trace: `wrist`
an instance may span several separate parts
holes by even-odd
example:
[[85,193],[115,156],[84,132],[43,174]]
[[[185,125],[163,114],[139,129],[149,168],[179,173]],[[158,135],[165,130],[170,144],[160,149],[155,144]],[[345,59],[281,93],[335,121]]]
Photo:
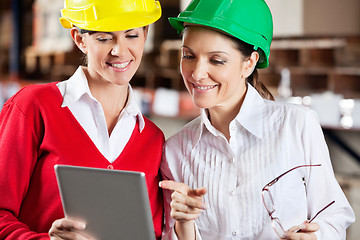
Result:
[[193,220],[189,221],[176,221],[175,224],[175,232],[179,240],[186,239],[195,239],[196,234],[195,233],[195,224]]

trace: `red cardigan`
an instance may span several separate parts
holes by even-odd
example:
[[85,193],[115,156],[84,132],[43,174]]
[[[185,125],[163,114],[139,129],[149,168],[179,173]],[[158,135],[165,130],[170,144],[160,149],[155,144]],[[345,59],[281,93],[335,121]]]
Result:
[[56,180],[54,172],[54,164],[61,164],[103,168],[111,167],[122,170],[140,171],[145,172],[156,236],[160,239],[163,219],[163,204],[161,191],[158,186],[160,176],[159,172],[164,136],[160,129],[155,126],[151,121],[145,118],[145,127],[141,133],[137,124],[128,143],[121,154],[112,164],[101,154],[67,107],[61,108],[63,97],[54,83],[39,85],[33,85],[24,88],[6,102],[0,114],[0,239],[49,239],[48,231],[53,221],[64,217]]

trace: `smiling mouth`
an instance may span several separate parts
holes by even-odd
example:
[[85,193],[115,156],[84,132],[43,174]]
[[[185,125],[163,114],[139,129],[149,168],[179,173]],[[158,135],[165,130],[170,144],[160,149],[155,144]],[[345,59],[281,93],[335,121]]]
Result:
[[119,69],[123,69],[127,67],[130,63],[132,61],[127,61],[129,62],[119,63],[107,63],[108,65],[114,68]]
[[218,86],[219,85],[212,85],[202,86],[193,84],[194,88],[200,90],[209,90],[214,88]]

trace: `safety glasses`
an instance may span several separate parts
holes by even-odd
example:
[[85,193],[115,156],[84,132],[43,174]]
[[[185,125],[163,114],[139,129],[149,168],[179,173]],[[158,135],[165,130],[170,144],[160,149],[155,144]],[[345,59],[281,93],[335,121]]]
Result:
[[[274,179],[264,186],[262,190],[262,199],[265,207],[271,219],[272,226],[275,232],[278,236],[280,238],[284,238],[286,234],[284,229],[281,223],[280,222],[279,218],[273,216],[274,212],[276,211],[274,202],[274,198],[269,190],[269,188],[279,181],[279,179],[288,173],[296,169],[303,167],[314,167],[321,166],[321,164],[315,164],[313,165],[301,165],[293,168],[285,172]],[[310,223],[323,211],[335,202],[336,201],[332,201],[318,212],[308,221]]]

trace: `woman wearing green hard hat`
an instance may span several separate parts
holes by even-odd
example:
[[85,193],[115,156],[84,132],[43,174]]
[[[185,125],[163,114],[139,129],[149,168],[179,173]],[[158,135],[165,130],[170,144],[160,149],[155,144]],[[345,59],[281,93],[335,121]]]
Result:
[[208,240],[231,239],[345,239],[345,230],[354,220],[354,214],[333,173],[327,147],[316,114],[311,110],[304,107],[274,102],[270,93],[257,77],[257,68],[268,67],[273,26],[271,13],[264,0],[193,0],[178,17],[169,19],[172,26],[182,34],[181,61],[181,74],[195,105],[201,108],[201,115],[188,124],[176,134],[166,141],[161,169],[164,180],[160,184],[164,193],[166,226],[164,232],[164,239],[204,239]]
[[62,26],[69,29],[76,46],[87,56],[87,66],[80,66],[70,79],[62,82],[27,86],[20,91],[5,104],[0,115],[0,239],[83,239],[82,230],[85,224],[64,219],[64,215],[54,170],[54,164],[139,171],[145,172],[156,238],[161,238],[163,218],[163,207],[162,192],[158,185],[160,178],[159,169],[164,139],[163,133],[149,120],[142,115],[136,103],[133,91],[129,83],[137,70],[141,61],[145,42],[147,37],[149,25],[159,19],[161,15],[160,2],[153,0],[65,0],[65,7],[61,11],[62,16],[60,20]]

